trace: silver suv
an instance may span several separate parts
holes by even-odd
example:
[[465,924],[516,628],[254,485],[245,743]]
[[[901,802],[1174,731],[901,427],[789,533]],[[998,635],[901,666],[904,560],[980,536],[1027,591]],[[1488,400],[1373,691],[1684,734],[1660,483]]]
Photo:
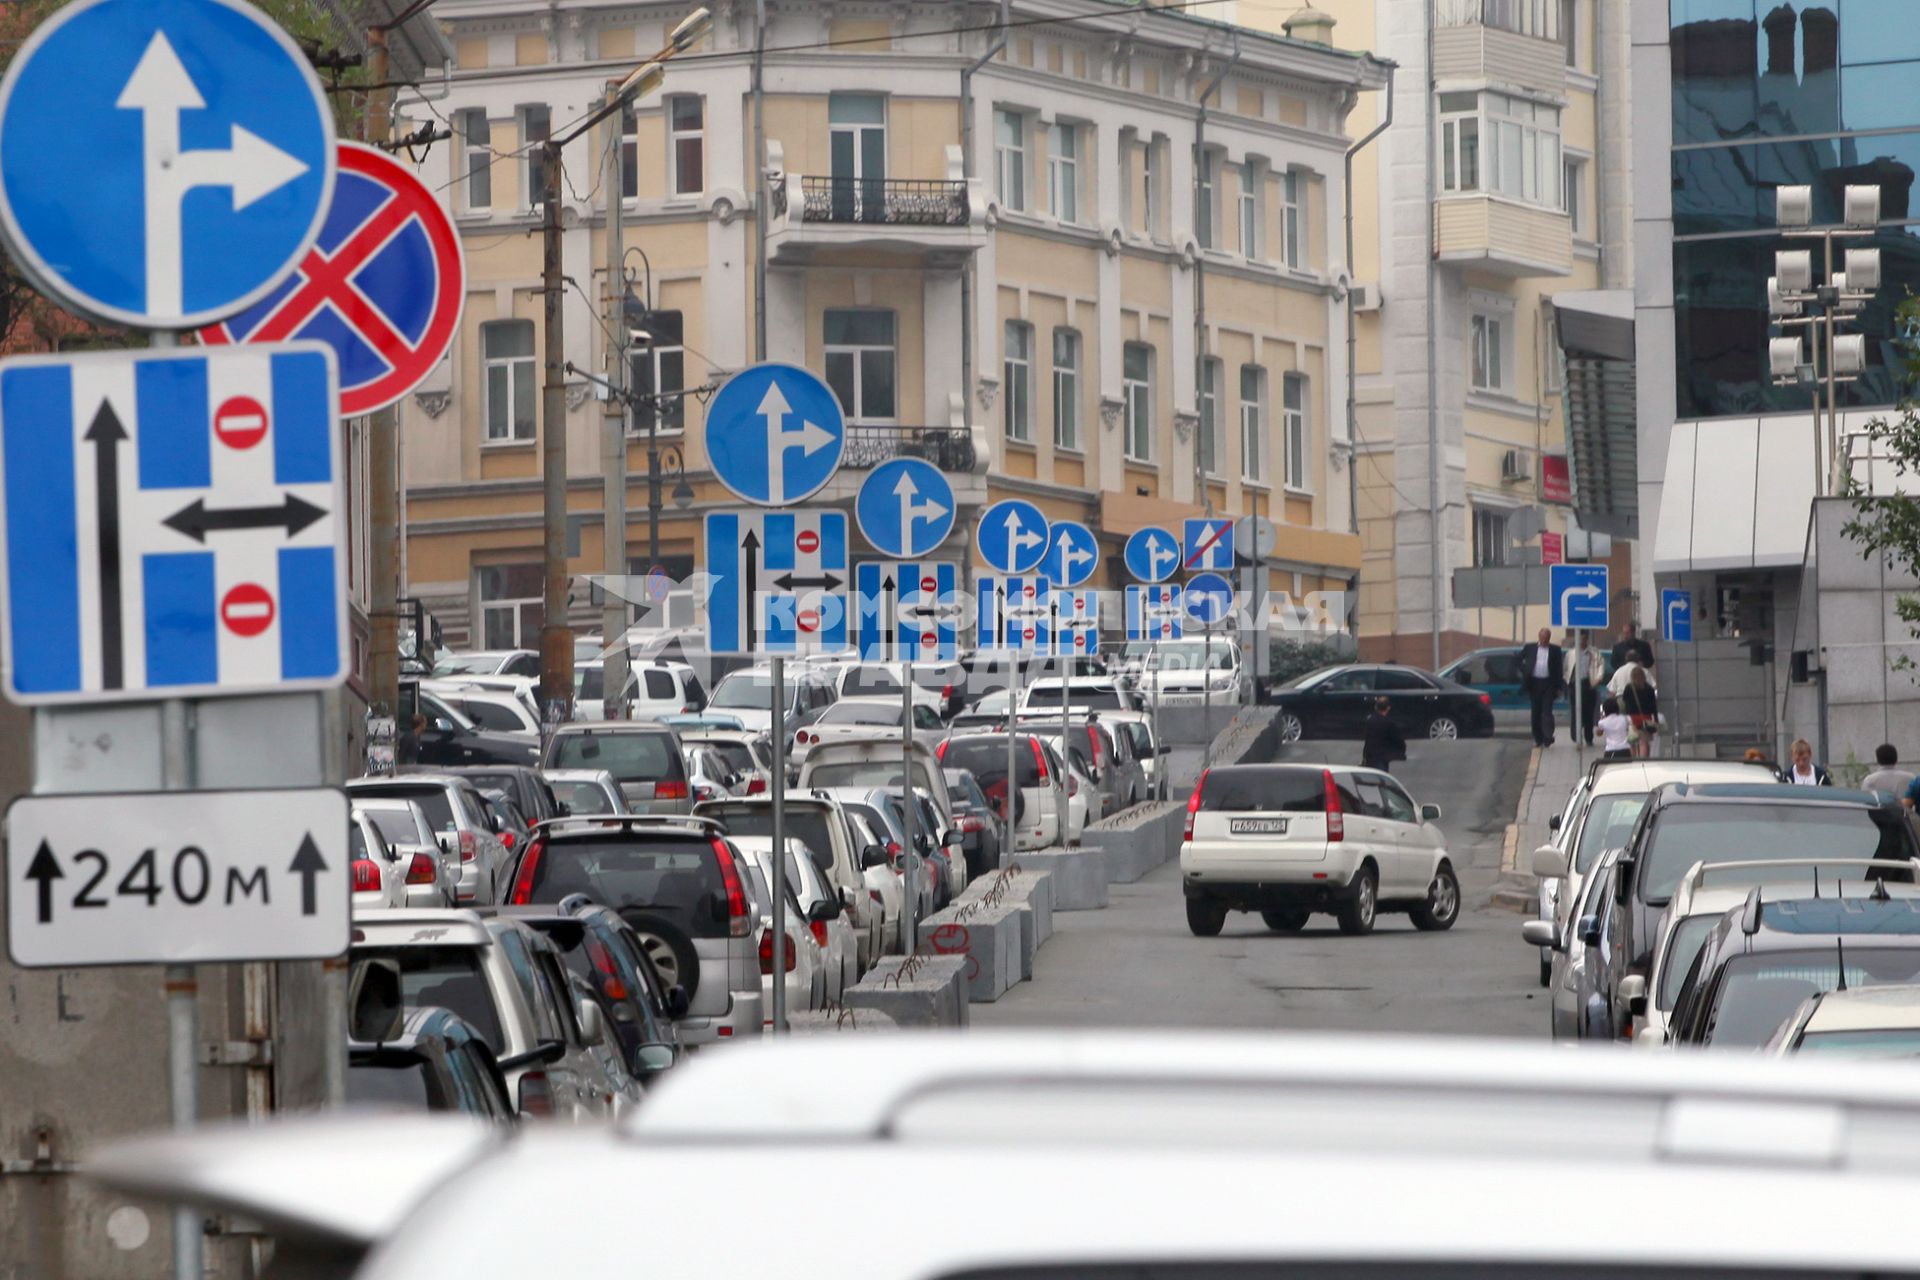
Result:
[[666,986],[681,985],[689,996],[689,1009],[678,1025],[682,1044],[699,1044],[760,1034],[763,1017],[758,948],[747,878],[723,840],[724,830],[714,821],[687,817],[601,815],[557,820],[538,826],[514,863],[505,900],[511,905],[554,904],[576,892],[616,910],[631,925]]
[[406,800],[418,805],[425,815],[436,842],[453,870],[456,858],[455,895],[459,905],[490,905],[497,901],[497,887],[508,849],[493,830],[485,801],[466,779],[448,775],[408,774],[400,777],[355,779],[346,785],[351,799]]
[[680,741],[672,729],[653,723],[613,721],[561,726],[549,740],[541,763],[544,769],[592,769],[610,771],[619,782],[628,805],[636,813],[684,815],[692,809],[691,789]]

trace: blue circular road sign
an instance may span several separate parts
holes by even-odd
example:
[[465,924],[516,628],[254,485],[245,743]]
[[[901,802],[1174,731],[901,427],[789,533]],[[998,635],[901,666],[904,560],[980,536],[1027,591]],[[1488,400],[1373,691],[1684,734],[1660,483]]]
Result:
[[991,567],[1002,574],[1026,574],[1039,566],[1049,546],[1049,523],[1036,504],[1020,499],[1005,499],[988,507],[980,516],[976,539],[980,557]]
[[1098,543],[1091,531],[1085,524],[1061,520],[1050,525],[1049,540],[1044,567],[1051,582],[1057,587],[1072,588],[1085,583],[1093,574],[1100,558]]
[[1179,568],[1181,554],[1179,538],[1165,528],[1150,526],[1137,530],[1127,541],[1124,552],[1124,559],[1128,572],[1138,581],[1151,584],[1165,581]]
[[75,309],[109,323],[155,329],[193,329],[251,306],[275,288],[312,245],[330,208],[335,172],[335,140],[330,107],[306,58],[282,29],[247,5],[224,0],[81,0],[38,27],[16,55],[0,85],[0,235],[39,287]]
[[943,543],[952,530],[957,505],[952,488],[945,476],[931,464],[918,458],[895,458],[874,469],[859,488],[854,510],[862,534],[879,553],[895,559],[914,560],[931,553]]
[[717,479],[738,497],[756,504],[779,507],[801,503],[823,488],[840,466],[845,440],[844,417],[835,395],[821,379],[805,369],[786,364],[768,363],[750,367],[733,376],[715,397],[706,417],[706,448]]
[[1184,586],[1183,604],[1189,618],[1198,625],[1207,626],[1216,625],[1225,620],[1231,612],[1234,594],[1232,585],[1225,576],[1215,573],[1203,573],[1191,577]]

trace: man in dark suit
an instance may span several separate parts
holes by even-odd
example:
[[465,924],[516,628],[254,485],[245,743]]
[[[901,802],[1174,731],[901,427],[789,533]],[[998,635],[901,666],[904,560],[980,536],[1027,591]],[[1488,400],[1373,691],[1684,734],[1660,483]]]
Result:
[[1555,729],[1553,707],[1558,694],[1565,686],[1564,650],[1551,642],[1551,629],[1541,628],[1536,642],[1522,647],[1519,660],[1521,684],[1530,701],[1533,740],[1536,746],[1545,747],[1553,745]]
[[1388,772],[1392,763],[1407,759],[1407,749],[1403,735],[1391,718],[1391,701],[1384,696],[1375,700],[1374,708],[1365,724],[1362,757],[1362,766]]

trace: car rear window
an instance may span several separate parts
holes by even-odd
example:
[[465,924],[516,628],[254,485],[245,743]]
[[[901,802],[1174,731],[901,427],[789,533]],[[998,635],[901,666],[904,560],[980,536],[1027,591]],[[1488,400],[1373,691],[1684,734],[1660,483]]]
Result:
[[436,785],[398,793],[389,788],[382,788],[374,793],[383,798],[402,798],[420,806],[427,819],[431,831],[452,833],[458,830],[451,799],[446,789]]
[[900,694],[901,688],[898,676],[886,667],[865,665],[856,667],[848,673],[842,688],[843,696],[872,696],[886,694]]
[[459,704],[461,710],[482,729],[492,731],[525,731],[524,722],[511,708],[503,704],[473,700],[466,700]]
[[564,805],[569,816],[605,814],[614,812],[611,800],[604,789],[596,783],[558,781],[551,784],[559,802]]
[[393,1110],[424,1111],[447,1109],[447,1102],[431,1065],[411,1054],[381,1053],[369,1058],[350,1060],[347,1075],[347,1105]]
[[[1780,952],[1736,957],[1728,961],[1713,1013],[1707,1043],[1714,1048],[1756,1049],[1766,1044],[1776,1029],[1810,996],[1833,991],[1840,985],[1840,950],[1830,943],[1826,948],[1804,952]],[[1920,974],[1920,948],[1874,948],[1844,947],[1845,985],[1849,989],[1914,981]]]
[[[808,787],[832,788],[845,787],[898,787],[902,785],[902,762],[898,759],[831,762],[809,768],[806,775]],[[931,789],[931,780],[924,766],[916,762],[914,769],[916,788]]]
[[[1007,771],[1008,739],[1005,734],[985,734],[949,739],[941,756],[942,765],[955,768],[963,768],[973,773],[984,790],[1004,786]],[[1024,789],[1039,786],[1038,770],[1030,739],[1016,739],[1014,753],[1017,786]]]
[[819,724],[857,724],[862,725],[899,726],[902,713],[899,707],[880,703],[864,703],[843,701],[825,709],[819,718]]
[[417,824],[411,811],[390,809],[364,809],[363,812],[389,844],[418,844],[420,837]]
[[446,1008],[469,1022],[498,1057],[506,1051],[504,1037],[494,998],[485,974],[479,949],[471,946],[406,946],[389,948],[356,946],[351,955],[356,964],[373,957],[392,961],[400,967],[403,1004],[409,1008],[436,1006]]
[[604,669],[598,666],[576,669],[576,698],[588,700],[600,700],[604,698]]
[[1325,811],[1326,774],[1320,769],[1284,766],[1235,766],[1209,770],[1202,785],[1200,808],[1204,811],[1272,812],[1283,813],[1320,813]]
[[710,749],[720,756],[735,773],[744,773],[755,771],[758,767],[750,749],[745,743],[726,741],[714,741],[706,744]]
[[[1080,687],[1067,690],[1068,706],[1104,710],[1126,710],[1127,706],[1116,689],[1108,688],[1090,688]],[[1029,706],[1041,705],[1056,707],[1061,706],[1061,689],[1057,686],[1034,689],[1026,701]]]
[[696,838],[635,840],[618,837],[583,836],[548,841],[532,876],[532,902],[554,902],[571,893],[582,893],[617,910],[640,909],[658,912],[695,937],[721,936],[727,928],[725,920],[716,922],[709,907],[712,895],[725,893],[725,886],[711,842]]
[[1807,857],[1810,851],[1832,859],[1906,859],[1911,855],[1900,815],[1862,806],[1753,803],[1729,804],[1675,804],[1656,814],[1639,888],[1640,899],[1652,905],[1668,901],[1680,879],[1695,862],[1792,860]]
[[622,782],[653,782],[684,779],[683,764],[671,738],[664,733],[623,732],[564,734],[556,737],[551,746],[550,767],[599,769],[609,771]]
[[[835,846],[831,834],[829,813],[816,807],[788,804],[784,814],[786,837],[791,841],[796,840],[808,847],[815,855],[816,865],[824,858],[829,866]],[[747,805],[726,809],[716,814],[726,825],[730,833],[737,836],[773,838],[771,805]]]

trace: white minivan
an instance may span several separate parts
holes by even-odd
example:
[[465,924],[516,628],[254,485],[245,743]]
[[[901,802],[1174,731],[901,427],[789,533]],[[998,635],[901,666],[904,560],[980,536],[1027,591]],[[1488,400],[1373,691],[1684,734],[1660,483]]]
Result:
[[[1063,843],[1067,832],[1062,828],[1067,809],[1065,782],[1055,758],[1032,733],[1017,733],[1013,745],[1017,799],[1012,817],[1012,845],[1014,852],[1046,848]],[[1009,747],[1006,733],[953,736],[940,744],[937,754],[941,765],[948,769],[971,770],[984,793],[1005,818]]]
[[1258,764],[1217,767],[1204,771],[1190,799],[1180,860],[1189,927],[1197,937],[1219,934],[1229,910],[1258,911],[1269,928],[1279,931],[1299,930],[1313,912],[1333,913],[1343,934],[1368,934],[1380,911],[1405,911],[1419,930],[1445,930],[1457,920],[1461,902],[1459,882],[1437,822],[1441,815],[1438,806],[1417,804],[1398,781],[1381,771],[1339,765]]

